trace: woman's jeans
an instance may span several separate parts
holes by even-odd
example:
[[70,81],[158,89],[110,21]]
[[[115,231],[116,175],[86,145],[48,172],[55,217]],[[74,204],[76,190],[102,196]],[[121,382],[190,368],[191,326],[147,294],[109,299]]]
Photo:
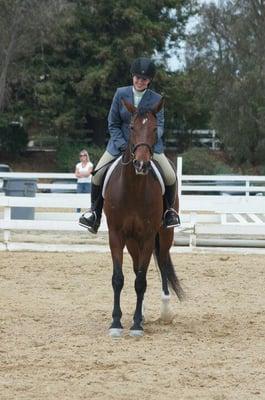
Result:
[[[81,193],[90,193],[91,189],[91,183],[89,182],[85,182],[87,183],[77,183],[77,187],[76,192],[80,194]],[[76,211],[79,213],[81,212],[81,210],[79,207]]]

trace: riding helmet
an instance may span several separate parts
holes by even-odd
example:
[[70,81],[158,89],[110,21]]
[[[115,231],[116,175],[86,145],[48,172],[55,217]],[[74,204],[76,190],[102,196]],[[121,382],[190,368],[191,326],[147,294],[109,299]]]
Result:
[[148,58],[142,57],[136,59],[132,62],[130,71],[132,75],[137,75],[143,78],[147,78],[151,80],[154,78],[156,71],[155,65],[152,60]]

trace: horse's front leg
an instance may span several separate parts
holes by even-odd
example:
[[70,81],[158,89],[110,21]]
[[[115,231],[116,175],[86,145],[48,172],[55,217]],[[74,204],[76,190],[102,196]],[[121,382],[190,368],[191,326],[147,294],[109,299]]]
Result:
[[143,317],[142,313],[144,296],[147,286],[147,282],[146,278],[148,267],[152,253],[153,245],[153,240],[148,246],[144,246],[141,252],[139,259],[139,268],[134,268],[136,276],[135,283],[135,289],[137,297],[135,313],[133,319],[133,324],[130,330],[130,336],[143,336],[143,327],[142,325]]
[[133,324],[131,328],[130,329],[130,335],[133,336],[141,336],[143,335],[143,331],[142,322],[143,321],[142,308],[144,296],[146,289],[147,285],[146,276],[147,272],[147,268],[141,268],[136,272],[135,287],[136,294],[137,296],[136,307],[133,319]]
[[113,320],[111,325],[109,331],[110,336],[114,337],[118,337],[122,335],[123,327],[121,322],[122,313],[120,305],[120,297],[121,293],[124,283],[124,276],[122,270],[123,255],[123,251],[124,245],[121,239],[117,233],[113,231],[109,231],[109,239],[112,257],[113,262],[113,266],[112,285],[114,293],[114,303],[112,315]]

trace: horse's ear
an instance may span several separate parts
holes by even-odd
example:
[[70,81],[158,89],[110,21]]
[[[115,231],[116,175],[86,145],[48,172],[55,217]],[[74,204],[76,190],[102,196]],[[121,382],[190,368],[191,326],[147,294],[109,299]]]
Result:
[[136,112],[137,108],[132,104],[123,98],[121,100],[124,106],[127,110],[129,112],[132,114]]
[[155,114],[159,112],[164,106],[164,101],[165,103],[164,97],[161,97],[160,101],[156,104],[155,105],[152,109],[152,113]]

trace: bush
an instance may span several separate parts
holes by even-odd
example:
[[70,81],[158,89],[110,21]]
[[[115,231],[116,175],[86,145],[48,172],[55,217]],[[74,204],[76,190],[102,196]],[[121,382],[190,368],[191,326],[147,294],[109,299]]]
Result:
[[259,167],[259,171],[260,175],[264,175],[265,177],[265,163],[264,165],[260,165]]
[[23,126],[21,126],[18,124],[6,124],[8,125],[4,125],[0,126],[0,141],[1,151],[6,152],[14,154],[18,154],[25,150],[27,146],[28,140],[28,135]]
[[182,154],[183,162],[183,174],[194,175],[204,175],[227,174],[233,174],[234,172],[232,168],[228,165],[216,158],[213,152],[207,149],[203,148],[197,148],[195,147],[190,149]]
[[79,154],[82,149],[86,149],[88,152],[91,161],[95,166],[103,153],[105,149],[94,145],[93,146],[89,146],[85,144],[66,143],[61,145],[57,148],[56,157],[56,162],[58,170],[64,172],[74,172],[75,166],[79,160]]

